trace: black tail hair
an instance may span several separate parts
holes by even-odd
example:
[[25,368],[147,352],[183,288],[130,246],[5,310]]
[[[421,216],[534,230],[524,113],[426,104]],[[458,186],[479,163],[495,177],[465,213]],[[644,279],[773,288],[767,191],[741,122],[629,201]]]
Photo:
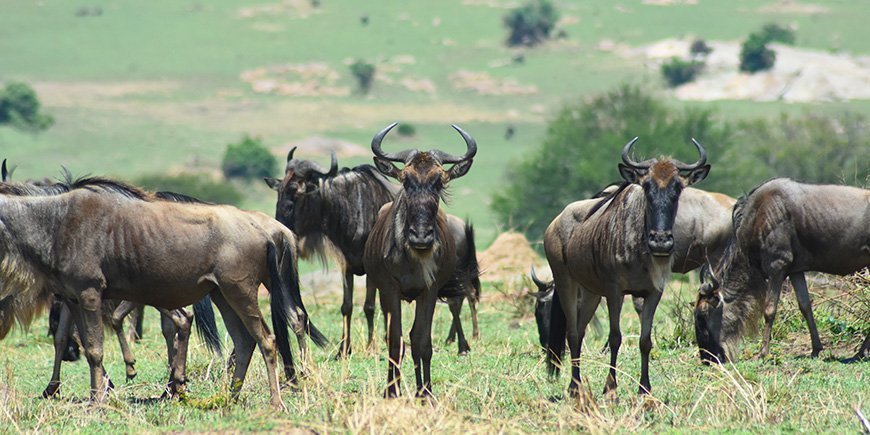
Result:
[[210,352],[217,355],[222,356],[222,343],[219,337],[214,310],[210,296],[207,295],[193,305],[194,316],[194,323],[199,337]]
[[[267,249],[272,285],[271,306],[276,329],[282,328],[286,329],[289,323],[288,316],[289,310],[298,308],[304,313],[305,323],[305,330],[317,346],[322,348],[328,344],[328,340],[311,321],[301,297],[297,266],[292,250],[292,245],[289,240],[284,239],[281,259],[278,258],[276,246],[270,242]],[[279,343],[279,349],[283,345]]]
[[465,230],[468,249],[467,256],[464,262],[467,273],[472,276],[471,281],[473,292],[468,296],[475,302],[479,302],[481,295],[480,268],[477,259],[473,226],[470,222],[466,220]]
[[560,301],[558,292],[554,291],[551,307],[551,320],[547,350],[547,371],[550,376],[558,376],[566,345],[567,321]]

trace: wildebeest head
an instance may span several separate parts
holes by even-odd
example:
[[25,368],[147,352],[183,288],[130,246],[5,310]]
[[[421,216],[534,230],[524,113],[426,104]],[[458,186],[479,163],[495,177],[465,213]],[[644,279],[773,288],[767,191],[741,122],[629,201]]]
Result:
[[[381,143],[386,134],[398,123],[393,123],[374,136],[371,144],[376,168],[385,175],[396,179],[402,184],[403,190],[396,202],[402,209],[396,223],[407,245],[413,249],[422,252],[430,250],[435,242],[435,226],[440,200],[445,188],[450,180],[461,177],[467,173],[471,166],[477,150],[476,142],[471,136],[456,125],[451,126],[465,139],[467,150],[464,156],[454,156],[439,150],[421,151],[411,149],[393,153],[385,153],[381,148]],[[400,170],[393,162],[404,164]],[[449,169],[443,168],[447,164],[453,164]]]
[[284,179],[280,179],[268,177],[263,178],[267,185],[278,192],[278,198],[276,206],[276,219],[290,229],[296,232],[296,204],[304,196],[310,199],[308,207],[315,208],[320,206],[316,196],[319,190],[321,180],[333,177],[337,174],[338,169],[337,158],[335,152],[331,152],[331,164],[329,170],[324,170],[317,162],[292,158],[297,147],[293,147],[288,153]]
[[535,318],[539,336],[539,341],[542,347],[546,349],[549,338],[549,334],[551,319],[551,309],[553,301],[554,287],[553,282],[544,282],[537,277],[533,266],[530,275],[531,279],[538,289],[538,291],[530,294],[535,297]]
[[638,184],[643,188],[646,198],[645,220],[648,246],[652,254],[658,256],[666,256],[671,254],[674,247],[673,228],[680,194],[685,187],[703,180],[708,174],[710,166],[706,164],[706,151],[695,139],[691,139],[701,156],[696,163],[690,165],[670,158],[654,159],[636,162],[629,157],[629,152],[638,139],[636,137],[625,145],[622,152],[623,163],[619,164],[620,173],[627,182]]
[[706,365],[712,362],[726,362],[726,355],[722,346],[720,336],[722,329],[723,306],[724,302],[719,288],[720,284],[711,272],[709,266],[705,264],[701,273],[702,283],[698,293],[695,309],[695,331],[701,359]]

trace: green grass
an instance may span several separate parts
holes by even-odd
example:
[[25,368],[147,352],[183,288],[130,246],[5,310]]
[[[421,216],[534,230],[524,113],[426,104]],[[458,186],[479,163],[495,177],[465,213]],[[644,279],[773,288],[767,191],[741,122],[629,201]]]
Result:
[[[353,327],[354,355],[347,361],[334,361],[340,322],[338,298],[329,297],[309,302],[315,322],[332,338],[331,348],[313,350],[307,376],[296,390],[282,390],[288,413],[270,411],[263,362],[256,352],[240,402],[228,404],[221,360],[210,357],[199,343],[192,345],[188,375],[190,391],[186,402],[155,402],[165,380],[165,351],[154,311],[147,311],[145,339],[134,347],[139,375],[133,382],[123,383],[124,366],[113,337],[106,337],[106,362],[109,373],[119,384],[105,405],[87,405],[88,378],[86,363],[66,363],[63,372],[63,398],[52,401],[38,398],[49,376],[52,347],[42,320],[27,333],[17,332],[0,343],[0,370],[4,379],[0,394],[0,431],[115,432],[121,431],[284,430],[296,427],[317,431],[366,432],[462,432],[669,431],[762,431],[855,432],[859,427],[852,407],[866,407],[869,370],[866,363],[846,365],[824,358],[848,356],[861,335],[832,346],[822,326],[826,347],[822,359],[806,359],[809,349],[804,328],[797,328],[773,342],[772,357],[762,361],[747,358],[758,348],[757,340],[749,340],[742,360],[733,366],[711,367],[700,365],[694,345],[675,339],[675,310],[691,316],[687,301],[692,289],[674,280],[667,292],[656,318],[651,369],[654,400],[640,401],[636,395],[639,362],[637,317],[627,307],[622,315],[623,344],[618,364],[619,374],[618,403],[605,401],[601,395],[608,357],[598,352],[605,338],[590,331],[580,369],[588,381],[595,404],[585,412],[564,397],[568,379],[564,372],[555,382],[547,378],[532,318],[516,316],[516,306],[531,310],[531,299],[484,302],[480,311],[482,339],[471,342],[472,352],[466,357],[456,356],[456,346],[443,344],[450,318],[446,306],[438,305],[434,327],[433,387],[438,400],[432,405],[413,401],[413,370],[409,356],[403,365],[405,397],[397,400],[382,400],[386,371],[386,350],[379,338],[373,350],[364,348],[365,323],[357,304]],[[404,318],[406,334],[412,319],[406,305]],[[483,291],[491,298],[498,294],[490,284]],[[507,292],[509,299],[520,293]]]

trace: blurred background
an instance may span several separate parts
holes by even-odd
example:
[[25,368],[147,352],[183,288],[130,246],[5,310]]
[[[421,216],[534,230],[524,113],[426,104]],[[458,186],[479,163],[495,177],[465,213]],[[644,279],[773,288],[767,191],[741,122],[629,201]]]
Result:
[[481,149],[468,176],[453,182],[449,211],[474,221],[482,250],[503,230],[519,229],[535,246],[547,224],[567,202],[586,197],[618,178],[616,166],[623,143],[638,135],[638,158],[669,154],[688,162],[697,158],[689,139],[695,137],[708,149],[714,170],[699,187],[737,196],[772,176],[867,186],[870,174],[870,29],[866,25],[870,4],[862,1],[774,1],[636,0],[617,2],[526,0],[359,1],[345,0],[292,0],[250,3],[223,1],[1,1],[0,9],[0,157],[7,158],[16,181],[60,177],[62,164],[76,174],[115,176],[154,189],[167,189],[274,214],[275,195],[261,182],[263,176],[281,176],[287,150],[298,145],[296,156],[328,164],[330,150],[337,150],[340,167],[370,162],[370,137],[393,120],[401,125],[384,143],[385,150],[437,148],[460,154],[465,145],[449,125],[457,122],[477,139]]

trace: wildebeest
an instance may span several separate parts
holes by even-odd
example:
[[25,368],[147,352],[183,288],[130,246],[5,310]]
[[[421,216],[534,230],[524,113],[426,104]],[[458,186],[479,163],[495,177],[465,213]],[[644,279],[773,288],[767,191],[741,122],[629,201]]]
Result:
[[[681,192],[687,186],[703,180],[711,167],[706,164],[706,152],[698,142],[693,140],[701,158],[694,164],[686,164],[669,158],[653,159],[637,163],[628,156],[636,141],[636,137],[626,144],[622,152],[623,163],[618,166],[626,183],[613,194],[603,199],[581,201],[568,205],[550,224],[544,235],[545,252],[553,274],[556,298],[563,309],[554,311],[548,343],[550,372],[555,373],[567,339],[571,354],[572,378],[569,388],[570,395],[577,395],[580,384],[579,360],[581,343],[586,327],[603,296],[607,300],[610,322],[609,344],[611,351],[610,371],[605,386],[605,393],[616,392],[616,360],[621,341],[619,321],[624,295],[628,294],[645,299],[641,315],[641,375],[639,393],[648,393],[650,389],[648,368],[653,317],[672,267],[674,244],[673,230]],[[577,309],[578,292],[580,297],[580,315]]]
[[105,400],[107,380],[102,364],[102,323],[100,318],[102,299],[119,299],[173,310],[194,303],[209,293],[220,310],[235,345],[237,358],[231,389],[233,396],[241,388],[254,347],[258,344],[266,362],[272,406],[283,408],[277,381],[275,343],[262,317],[257,302],[257,288],[261,282],[270,290],[273,315],[281,317],[284,325],[294,312],[304,317],[303,323],[314,337],[316,331],[308,318],[299,293],[295,254],[295,236],[281,224],[260,213],[245,212],[229,206],[186,204],[157,200],[149,193],[117,181],[91,177],[78,180],[68,192],[53,196],[22,196],[0,195],[0,276],[4,284],[0,300],[12,296],[30,306],[19,306],[19,320],[31,318],[48,292],[67,301],[81,336],[91,375],[91,398],[97,401]]
[[[731,232],[731,212],[735,199],[721,193],[709,192],[687,186],[680,196],[676,217],[673,228],[674,242],[673,260],[671,270],[675,273],[687,273],[705,264],[716,264],[723,253]],[[539,336],[542,347],[546,348],[551,314],[553,283],[541,281],[532,271],[531,279],[540,290],[534,294],[536,298],[535,313]],[[620,185],[612,184],[597,194],[593,198],[605,198],[616,192]],[[635,310],[640,314],[643,302],[642,298],[634,298]],[[594,325],[598,325],[597,319],[593,317]],[[562,309],[556,306],[552,309]]]
[[[395,153],[385,153],[381,147],[382,140],[397,123],[393,123],[374,136],[371,144],[375,164],[380,172],[399,181],[403,185],[394,201],[383,206],[367,241],[364,256],[364,265],[368,277],[380,291],[379,296],[387,327],[387,341],[389,353],[386,397],[396,397],[400,390],[400,367],[403,355],[401,301],[415,301],[415,317],[410,336],[414,363],[418,396],[428,396],[432,393],[430,370],[432,353],[431,328],[435,305],[439,297],[460,296],[445,294],[445,285],[453,274],[456,263],[456,245],[450,231],[445,213],[440,208],[440,201],[449,182],[466,174],[470,168],[478,147],[470,135],[457,126],[452,126],[464,139],[467,149],[463,156],[457,157],[439,150],[421,151],[410,149]],[[401,170],[393,162],[404,164]],[[448,164],[453,165],[448,169],[443,167]]]
[[[341,307],[343,319],[342,337],[337,357],[349,355],[352,349],[350,335],[353,306],[353,277],[365,274],[363,259],[365,243],[377,217],[378,210],[385,204],[394,200],[401,187],[390,182],[371,165],[363,165],[339,170],[336,155],[332,152],[330,168],[326,170],[316,162],[293,158],[296,146],[288,152],[284,179],[266,178],[266,183],[277,192],[276,219],[292,230],[299,238],[300,254],[304,258],[316,255],[323,261],[329,253],[337,259],[343,275],[343,301]],[[448,215],[448,224],[456,242],[459,255],[456,273],[452,283],[462,287],[469,301],[472,317],[474,336],[479,336],[476,305],[480,295],[480,286],[472,226],[456,217]],[[459,353],[467,352],[469,347],[462,331],[459,315],[464,297],[460,296],[448,300],[453,318],[448,341],[458,332]],[[371,345],[374,331],[375,300],[375,287],[367,279],[364,311],[368,325],[368,344]]]
[[733,361],[738,342],[747,327],[752,328],[763,310],[765,324],[760,357],[768,353],[771,332],[784,279],[788,277],[792,283],[799,308],[807,323],[812,342],[812,356],[817,356],[823,347],[813,318],[810,298],[804,272],[813,271],[841,275],[852,273],[870,265],[870,190],[847,186],[806,184],[787,179],[774,179],[760,185],[738,200],[733,213],[734,235],[713,274],[715,278],[701,286],[695,309],[696,334],[702,360]]

